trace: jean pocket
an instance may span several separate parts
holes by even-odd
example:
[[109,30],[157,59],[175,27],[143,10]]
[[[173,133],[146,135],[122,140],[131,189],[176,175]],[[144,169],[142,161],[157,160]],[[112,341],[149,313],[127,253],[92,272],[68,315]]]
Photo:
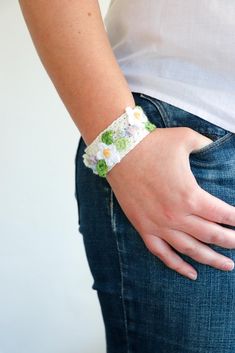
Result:
[[[205,156],[210,153],[216,151],[223,146],[224,147],[225,143],[230,140],[234,133],[219,126],[190,112],[184,110],[178,107],[153,97],[140,93],[140,98],[146,101],[146,108],[150,113],[150,117],[157,126],[158,121],[159,122],[158,126],[163,128],[180,127],[187,127],[211,139],[212,142],[199,149],[195,150],[191,152],[192,157],[198,158],[201,156]],[[151,109],[155,109],[157,112],[157,114],[151,114]]]
[[[198,157],[202,155],[204,156],[205,154],[210,152],[214,152],[223,147],[226,142],[234,135],[233,133],[227,130],[220,128],[220,133],[216,132],[213,132],[210,128],[210,131],[206,130],[202,130],[192,129],[203,135],[206,137],[210,138],[213,142],[209,143],[201,148],[198,149],[191,152],[190,155]],[[218,131],[217,128],[216,126],[216,131]]]

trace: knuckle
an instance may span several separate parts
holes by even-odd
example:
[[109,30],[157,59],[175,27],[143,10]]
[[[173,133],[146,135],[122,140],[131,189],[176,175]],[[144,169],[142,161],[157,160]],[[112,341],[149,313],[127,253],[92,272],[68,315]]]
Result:
[[182,249],[182,251],[185,255],[186,254],[191,257],[196,257],[198,253],[198,249],[197,246],[193,245],[186,245],[188,246],[184,246]]
[[152,254],[162,259],[166,258],[166,254],[162,251],[161,251],[157,248],[150,245],[148,248]]
[[171,223],[176,220],[176,213],[174,209],[167,207],[163,207],[163,212],[162,212],[167,223],[171,222],[169,223]]
[[166,266],[174,270],[175,270],[175,266],[176,267],[168,257],[164,257],[164,260],[162,257],[162,260]]
[[211,234],[209,238],[209,242],[213,244],[217,244],[222,242],[222,238],[224,237],[220,236],[222,235],[218,233],[215,233]]
[[169,257],[168,255],[167,257],[167,251],[166,251],[162,249],[160,250],[158,247],[154,246],[151,242],[147,244],[147,247],[150,252],[155,256],[156,256],[160,259],[165,263]]
[[144,239],[145,243],[145,244],[149,251],[153,254],[157,256],[160,256],[161,254],[160,249],[155,246],[154,245],[152,241],[149,241],[147,237]]

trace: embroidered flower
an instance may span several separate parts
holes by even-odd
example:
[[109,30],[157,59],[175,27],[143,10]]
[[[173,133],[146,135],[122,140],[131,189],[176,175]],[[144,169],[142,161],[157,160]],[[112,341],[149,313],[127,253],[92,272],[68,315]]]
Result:
[[131,137],[135,135],[139,129],[138,127],[133,125],[129,125],[126,130],[126,136],[130,138]]
[[133,125],[139,127],[143,126],[143,122],[144,124],[147,120],[147,119],[146,115],[143,112],[142,108],[137,106],[135,109],[130,108],[132,107],[128,107],[127,106],[126,111],[128,117],[128,121],[130,125]]
[[94,163],[94,158],[95,160],[94,156],[90,156],[87,154],[83,154],[83,159],[84,163],[88,168],[90,165],[90,164]]
[[99,150],[96,155],[96,156],[99,160],[104,159],[107,165],[110,166],[118,162],[120,162],[120,157],[115,145],[105,145],[107,144],[100,142],[102,143],[98,143],[98,146]]
[[97,160],[96,156],[92,155],[93,156],[86,154],[84,154],[83,157],[83,161],[86,166],[92,168],[92,171],[95,172],[96,170],[96,166],[98,159]]
[[103,159],[102,159],[98,161],[96,165],[96,169],[98,173],[98,175],[102,177],[106,177],[106,175],[108,171],[108,167],[105,160]]
[[145,121],[145,126],[146,130],[150,131],[150,132],[156,129],[156,125],[154,124],[149,121],[147,121],[146,123]]
[[126,149],[129,143],[130,142],[128,138],[122,137],[123,138],[119,138],[114,141],[114,143],[118,151],[121,151]]
[[115,131],[111,130],[108,130],[104,132],[101,136],[101,141],[106,144],[109,145],[113,143],[113,132]]

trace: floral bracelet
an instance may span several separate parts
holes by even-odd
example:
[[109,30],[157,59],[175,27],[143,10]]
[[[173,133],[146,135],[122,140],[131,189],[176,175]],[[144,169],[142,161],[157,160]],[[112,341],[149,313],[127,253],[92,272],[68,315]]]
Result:
[[131,150],[146,136],[151,132],[156,129],[156,125],[150,122],[147,117],[141,106],[136,105],[134,108],[128,107],[125,108],[125,113],[111,123],[106,129],[102,131],[90,145],[86,147],[85,152],[83,155],[83,161],[86,166],[92,169],[93,172],[101,177],[106,177],[107,173]]

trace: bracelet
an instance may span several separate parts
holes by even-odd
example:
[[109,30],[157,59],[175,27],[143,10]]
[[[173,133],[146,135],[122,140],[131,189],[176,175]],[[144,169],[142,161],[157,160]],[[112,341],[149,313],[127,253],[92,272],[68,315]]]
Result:
[[115,120],[93,140],[93,142],[87,146],[83,155],[83,161],[86,166],[92,169],[93,173],[98,175],[101,177],[106,177],[107,173],[131,150],[146,136],[151,132],[156,129],[156,125],[150,122],[141,106],[136,105],[134,108],[128,107],[125,108],[125,113]]

